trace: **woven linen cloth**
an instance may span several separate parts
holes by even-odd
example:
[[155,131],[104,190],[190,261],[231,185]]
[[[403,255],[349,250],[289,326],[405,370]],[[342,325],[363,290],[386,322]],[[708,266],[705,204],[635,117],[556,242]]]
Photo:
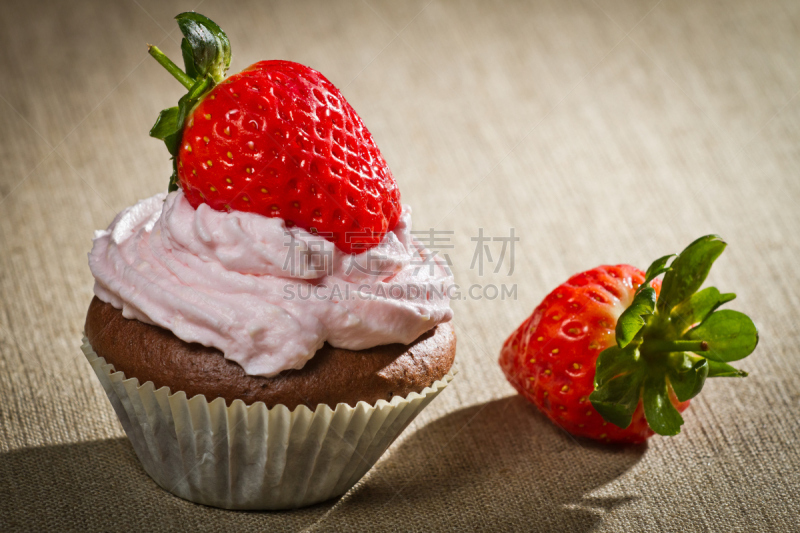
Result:
[[[797,531],[800,496],[800,417],[800,293],[800,4],[794,0],[538,0],[532,1],[380,0],[324,1],[4,0],[0,13],[0,525],[2,531],[496,530],[501,531]],[[449,258],[463,294],[454,303],[459,375],[403,434],[371,471],[343,498],[292,512],[230,512],[188,503],[161,490],[145,473],[79,347],[93,281],[86,262],[93,230],[106,227],[120,209],[165,189],[171,168],[164,145],[146,135],[160,110],[176,104],[183,88],[146,54],[145,43],[156,44],[175,60],[181,58],[175,14],[195,8],[223,26],[233,43],[232,73],[260,59],[282,58],[313,66],[339,87],[373,133],[398,182],[404,203],[413,206],[415,230],[434,234],[438,250]],[[572,439],[514,393],[495,362],[502,342],[552,288],[577,272],[602,264],[626,262],[641,267],[707,233],[719,233],[730,244],[708,279],[722,291],[739,293],[729,307],[750,313],[762,337],[755,354],[740,363],[749,378],[711,380],[686,413],[682,434],[632,447],[605,446]]]

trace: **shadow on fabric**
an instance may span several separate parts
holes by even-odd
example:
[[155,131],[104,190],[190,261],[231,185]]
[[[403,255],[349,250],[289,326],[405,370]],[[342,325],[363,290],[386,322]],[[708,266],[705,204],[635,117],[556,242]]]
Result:
[[267,527],[295,531],[307,527],[326,512],[334,503],[329,502],[296,511],[261,513],[252,513],[222,510],[191,503],[176,497],[159,487],[142,468],[127,437],[106,440],[26,449],[0,454],[0,531],[204,531],[261,530]]
[[364,515],[387,530],[398,529],[509,531],[589,531],[598,525],[607,511],[631,501],[634,497],[604,497],[600,489],[636,464],[646,449],[646,445],[628,446],[600,445],[590,441],[576,440],[548,420],[523,398],[517,395],[460,410],[433,421],[405,439],[353,490],[342,498],[312,529],[325,530],[340,515]]
[[604,513],[633,499],[625,496],[605,497],[599,489],[633,466],[641,457],[647,446],[604,446],[574,439],[556,427],[520,396],[514,396],[459,410],[431,422],[399,442],[361,482],[343,498],[295,511],[252,513],[220,510],[184,501],[159,488],[144,471],[126,438],[18,450],[0,455],[0,531],[57,530],[61,531],[154,530],[187,530],[208,531],[277,529],[318,531],[364,529],[373,530],[588,531],[599,524]]

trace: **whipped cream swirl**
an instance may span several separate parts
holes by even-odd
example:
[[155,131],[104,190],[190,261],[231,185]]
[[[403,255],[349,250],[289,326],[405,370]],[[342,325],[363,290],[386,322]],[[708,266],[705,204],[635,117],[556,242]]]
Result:
[[96,232],[89,260],[97,297],[121,310],[124,316],[171,330],[181,340],[218,348],[225,357],[240,364],[248,375],[273,376],[285,370],[301,368],[326,341],[335,347],[358,350],[389,343],[410,343],[426,331],[452,318],[448,294],[454,280],[446,266],[411,236],[411,210],[405,205],[399,223],[376,247],[357,255],[344,254],[333,243],[298,228],[287,228],[283,220],[251,213],[215,211],[203,203],[195,211],[181,191],[150,197],[122,211],[106,230]]

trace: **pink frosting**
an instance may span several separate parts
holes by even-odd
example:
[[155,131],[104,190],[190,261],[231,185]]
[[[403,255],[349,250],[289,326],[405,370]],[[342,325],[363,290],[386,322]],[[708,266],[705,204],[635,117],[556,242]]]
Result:
[[283,220],[251,213],[215,211],[203,204],[195,210],[180,191],[148,198],[120,212],[107,230],[96,232],[89,260],[98,298],[122,310],[124,316],[169,329],[182,340],[214,347],[242,366],[247,374],[270,377],[288,369],[300,369],[326,341],[335,347],[358,350],[389,343],[410,343],[429,329],[452,318],[448,294],[453,281],[450,271],[411,236],[411,210],[405,205],[399,223],[375,248],[357,255],[344,254],[329,241],[298,228],[287,229]]

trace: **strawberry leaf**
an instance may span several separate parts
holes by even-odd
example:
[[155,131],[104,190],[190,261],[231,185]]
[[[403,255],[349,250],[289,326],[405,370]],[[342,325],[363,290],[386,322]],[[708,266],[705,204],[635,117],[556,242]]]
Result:
[[187,94],[180,99],[178,106],[162,110],[150,132],[150,136],[163,140],[173,160],[173,172],[170,178],[168,192],[176,191],[178,187],[177,170],[177,162],[176,158],[182,138],[183,127],[186,118],[193,107],[205,93],[213,87],[214,83],[211,78],[202,78],[194,83]]
[[698,290],[706,278],[714,262],[725,249],[726,243],[719,237],[715,235],[707,235],[696,240],[678,255],[672,263],[664,278],[660,295],[657,305],[658,312],[667,315],[678,304],[687,299]]
[[615,330],[616,340],[619,347],[624,348],[630,343],[646,323],[645,318],[653,313],[656,302],[656,291],[651,287],[643,284],[636,293],[631,304],[620,316],[617,322]]
[[594,391],[589,397],[592,405],[605,420],[623,429],[627,428],[631,424],[633,414],[639,402],[641,394],[641,387],[644,377],[644,373],[641,369],[636,372],[619,377],[611,381],[603,387]]
[[173,192],[179,189],[180,185],[176,169],[174,168],[169,181],[168,188],[168,192]]
[[708,351],[704,352],[703,356],[711,360],[722,362],[727,362],[739,360],[749,355],[755,348],[758,342],[758,331],[750,318],[742,313],[731,310],[721,310],[711,314],[698,326],[688,331],[684,338],[694,340],[705,341],[708,345]]
[[178,123],[179,107],[175,106],[161,111],[156,122],[151,129],[149,133],[150,136],[161,140],[165,139],[170,135],[174,134],[180,127]]
[[682,402],[690,399],[696,396],[701,391],[709,371],[708,360],[700,358],[686,370],[679,370],[675,368],[670,368],[668,372],[669,381],[678,399]]
[[622,349],[617,346],[611,346],[603,351],[597,358],[594,381],[595,389],[602,388],[612,380],[622,375],[632,373],[639,367],[640,361],[637,347],[632,346]]
[[215,23],[203,15],[193,12],[184,12],[175,17],[180,29],[188,44],[187,48],[181,45],[185,63],[191,50],[191,57],[192,69],[187,65],[187,75],[191,69],[196,73],[195,78],[211,76],[217,84],[223,79],[231,61],[231,51],[230,42],[224,31]]
[[193,53],[191,46],[186,38],[181,39],[181,48],[182,56],[184,61],[185,69],[186,74],[190,77],[194,79],[198,78],[199,74],[196,69],[194,60]]
[[669,260],[670,259],[676,256],[676,254],[669,254],[658,259],[651,264],[646,271],[644,285],[648,285],[651,281],[660,275],[670,270],[666,265]]
[[643,394],[643,400],[645,417],[650,428],[660,435],[669,436],[677,435],[683,422],[682,416],[672,404],[669,397],[668,388],[665,375],[657,373],[651,373],[645,380]]
[[725,363],[711,360],[707,360],[709,367],[708,377],[746,377],[749,373],[737,369],[732,366]]
[[670,314],[670,318],[673,323],[677,325],[678,331],[682,334],[695,325],[703,321],[713,312],[722,305],[734,299],[736,295],[732,293],[721,294],[715,287],[709,287],[694,294],[688,299],[675,306]]
[[614,424],[623,429],[630,425],[633,413],[639,403],[641,386],[645,375],[645,368],[638,356],[636,347],[621,349],[617,346],[612,346],[602,352],[598,358],[595,376],[595,390],[589,397],[593,406],[605,420]]
[[196,81],[187,94],[182,97],[179,101],[179,106],[180,112],[178,120],[181,127],[183,126],[183,122],[191,109],[200,98],[202,96],[215,85],[214,81],[209,78],[205,78]]

